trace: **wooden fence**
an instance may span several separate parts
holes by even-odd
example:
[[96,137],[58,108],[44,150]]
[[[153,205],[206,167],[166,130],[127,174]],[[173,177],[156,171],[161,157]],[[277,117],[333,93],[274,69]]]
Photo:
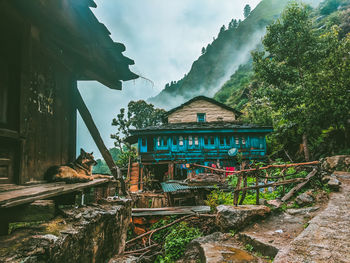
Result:
[[[236,171],[228,171],[223,169],[215,168],[197,164],[192,164],[193,166],[205,168],[217,173],[223,173],[237,176],[237,183],[233,192],[234,205],[242,205],[248,190],[256,190],[256,204],[259,204],[259,193],[261,188],[264,188],[281,186],[283,187],[282,191],[283,195],[282,201],[287,201],[296,192],[303,186],[318,172],[316,166],[320,163],[317,161],[312,162],[296,163],[289,164],[275,165],[269,165],[262,167],[251,167],[248,169],[244,169]],[[302,166],[310,166],[314,169],[304,178],[298,178],[286,179],[286,177],[294,175],[295,174],[286,174],[287,169],[291,167],[299,167]],[[292,183],[298,183],[289,193],[285,194],[285,185]],[[278,168],[281,169],[278,176],[269,176],[269,170]],[[251,177],[255,179],[255,186],[248,186],[248,177]],[[259,180],[261,180],[264,179],[264,183],[259,185]],[[268,180],[278,180],[275,182],[269,183]],[[263,171],[266,175],[260,175]],[[240,198],[239,200],[240,193],[242,193]],[[243,188],[242,186],[243,181]]]

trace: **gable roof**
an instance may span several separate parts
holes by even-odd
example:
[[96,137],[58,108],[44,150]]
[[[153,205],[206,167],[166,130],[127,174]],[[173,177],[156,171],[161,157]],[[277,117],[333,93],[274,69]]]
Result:
[[204,100],[208,102],[216,105],[220,107],[235,113],[238,117],[239,116],[243,114],[241,112],[234,109],[233,108],[226,105],[217,101],[214,99],[204,96],[197,96],[184,103],[177,107],[172,109],[165,113],[165,117],[169,116],[169,115],[178,110],[196,101],[200,100]]

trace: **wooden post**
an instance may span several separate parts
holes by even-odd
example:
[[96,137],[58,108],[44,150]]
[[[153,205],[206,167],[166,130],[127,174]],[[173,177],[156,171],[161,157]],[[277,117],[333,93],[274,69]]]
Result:
[[[283,177],[282,176],[282,181],[285,181],[285,167],[282,171],[282,175]],[[282,191],[284,197],[285,194],[285,186],[283,183],[282,188],[283,186]]]
[[120,181],[122,193],[125,195],[127,194],[126,190],[125,183],[120,173],[120,169],[116,166],[110,153],[104,143],[98,130],[88,109],[85,103],[82,98],[80,93],[77,87],[75,87],[75,99],[77,106],[77,108],[81,116],[91,135],[95,143],[107,164],[110,170],[115,178]]
[[[260,190],[258,187],[256,190],[256,205],[259,205],[259,194]],[[256,180],[255,185],[258,186],[259,182],[259,177],[257,176],[258,174],[258,169],[255,173],[256,177]]]
[[238,179],[236,187],[236,191],[234,193],[234,205],[237,206],[238,204],[239,195],[240,191],[239,191],[241,187],[242,177],[243,176],[239,176]]
[[[242,194],[240,201],[239,200],[239,205],[242,205],[246,195],[246,190],[244,190],[243,189]],[[243,184],[243,188],[246,188],[247,186],[247,179],[248,175],[246,175],[248,174],[244,175]]]

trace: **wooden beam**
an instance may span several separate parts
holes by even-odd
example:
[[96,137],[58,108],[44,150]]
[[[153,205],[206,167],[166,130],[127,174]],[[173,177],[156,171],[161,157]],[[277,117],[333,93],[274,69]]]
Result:
[[310,172],[305,179],[305,181],[297,185],[293,188],[281,199],[283,201],[281,202],[286,202],[288,200],[299,190],[307,183],[308,183],[311,178],[317,173],[317,169],[312,169],[314,170]]
[[95,143],[103,157],[112,174],[116,179],[120,181],[121,185],[121,189],[124,195],[126,195],[126,188],[125,183],[120,173],[119,167],[117,167],[109,151],[105,145],[98,130],[88,109],[77,87],[75,87],[75,99],[77,106],[77,108],[82,118],[92,137]]

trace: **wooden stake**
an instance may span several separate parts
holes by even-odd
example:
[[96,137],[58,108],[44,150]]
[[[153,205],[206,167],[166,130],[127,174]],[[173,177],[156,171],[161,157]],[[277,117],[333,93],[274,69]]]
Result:
[[77,108],[82,118],[92,137],[94,141],[110,170],[115,178],[120,181],[121,185],[121,189],[124,195],[127,195],[125,183],[120,173],[120,169],[116,166],[110,153],[104,143],[98,130],[88,109],[77,87],[74,89],[75,93],[75,99],[77,106]]

